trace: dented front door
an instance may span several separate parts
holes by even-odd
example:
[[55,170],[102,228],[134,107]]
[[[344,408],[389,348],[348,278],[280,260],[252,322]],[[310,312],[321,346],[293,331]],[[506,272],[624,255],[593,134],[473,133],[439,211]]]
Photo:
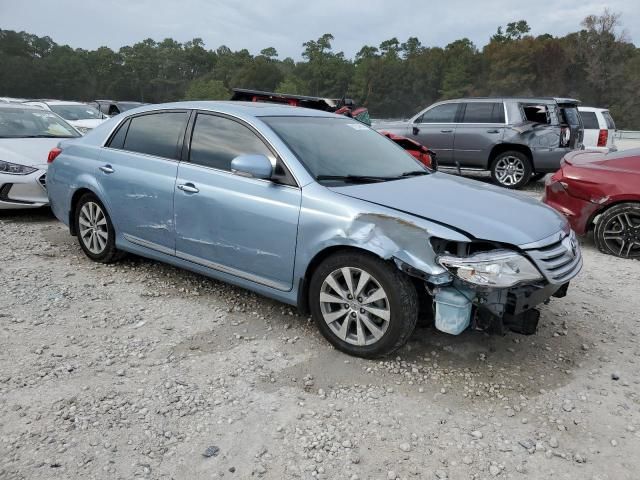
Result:
[[188,163],[181,163],[179,167],[177,186],[188,185],[188,189],[177,189],[175,197],[176,255],[181,258],[226,273],[280,290],[290,290],[292,284],[301,193],[299,188],[238,176],[228,172],[206,168]]

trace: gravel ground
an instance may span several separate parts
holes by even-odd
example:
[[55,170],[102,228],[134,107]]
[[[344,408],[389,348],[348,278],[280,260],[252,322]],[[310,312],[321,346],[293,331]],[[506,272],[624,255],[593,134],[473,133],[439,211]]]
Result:
[[[48,211],[0,215],[0,479],[262,478],[377,479],[638,479],[640,469],[639,324],[640,262],[612,258],[596,252],[591,239],[584,239],[585,266],[565,297],[543,307],[539,334],[527,337],[509,333],[502,338],[469,331],[455,338],[421,326],[398,355],[379,362],[348,357],[332,349],[311,323],[292,308],[210,279],[133,256],[112,267],[90,262],[75,241]],[[541,189],[540,182],[529,190],[535,196]]]

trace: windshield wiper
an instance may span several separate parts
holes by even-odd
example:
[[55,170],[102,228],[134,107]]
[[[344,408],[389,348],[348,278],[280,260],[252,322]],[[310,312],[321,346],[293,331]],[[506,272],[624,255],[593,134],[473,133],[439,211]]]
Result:
[[409,177],[423,175],[428,175],[429,173],[428,171],[424,170],[417,170],[415,171],[409,171],[405,172],[400,175],[402,177]]
[[20,137],[18,138],[73,138],[75,137],[69,136],[51,135],[41,134],[39,135],[28,135]]
[[318,175],[315,179],[319,181],[328,180],[337,180],[352,183],[382,182],[396,179],[400,177],[369,176],[354,175]]

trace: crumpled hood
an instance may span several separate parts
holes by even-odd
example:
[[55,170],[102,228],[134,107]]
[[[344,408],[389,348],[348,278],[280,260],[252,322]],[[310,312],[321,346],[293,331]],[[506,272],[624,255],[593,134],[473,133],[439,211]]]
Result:
[[334,192],[367,201],[398,210],[446,225],[465,232],[477,239],[520,245],[536,242],[562,230],[566,225],[566,220],[558,213],[534,199],[506,189],[482,182],[437,172],[433,174],[401,180],[330,188]]
[[0,138],[0,159],[12,163],[29,166],[33,166],[46,165],[49,151],[58,145],[61,140],[65,140],[65,138]]

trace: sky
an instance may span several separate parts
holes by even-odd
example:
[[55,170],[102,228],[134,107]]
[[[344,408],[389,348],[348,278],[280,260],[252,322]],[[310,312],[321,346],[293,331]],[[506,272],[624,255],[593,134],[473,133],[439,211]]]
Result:
[[545,0],[525,1],[503,0],[451,0],[436,2],[425,0],[405,0],[398,2],[386,0],[179,0],[0,0],[0,29],[24,31],[41,36],[47,35],[60,44],[67,44],[75,48],[94,49],[105,45],[115,50],[148,38],[160,41],[168,36],[182,43],[197,37],[203,39],[207,48],[212,50],[223,44],[234,50],[247,49],[254,55],[266,47],[275,47],[281,59],[291,57],[297,60],[301,58],[302,43],[330,32],[335,38],[333,45],[334,51],[342,51],[351,59],[364,44],[378,46],[383,40],[396,37],[402,42],[411,36],[418,37],[424,46],[443,46],[462,37],[470,38],[479,48],[485,45],[498,26],[522,19],[528,20],[533,35],[548,33],[558,36],[579,30],[582,19],[589,14],[600,14],[607,6],[612,12],[620,13],[627,39],[640,46],[640,0]]

